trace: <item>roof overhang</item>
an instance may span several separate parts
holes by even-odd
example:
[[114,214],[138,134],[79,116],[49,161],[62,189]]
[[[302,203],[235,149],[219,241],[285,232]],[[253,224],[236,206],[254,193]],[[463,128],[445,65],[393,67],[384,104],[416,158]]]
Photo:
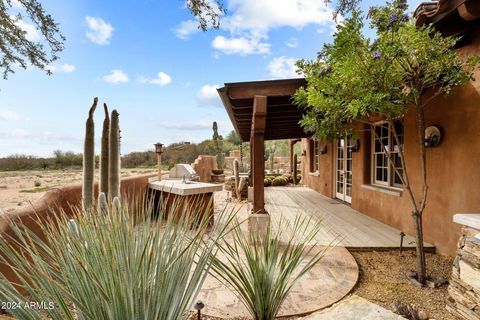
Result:
[[480,1],[476,0],[437,0],[439,1],[422,2],[416,9],[414,14],[417,26],[432,24],[435,28],[445,36],[456,36],[464,34],[470,30],[480,25]]
[[292,103],[292,95],[301,87],[307,84],[304,78],[292,79],[262,81],[229,83],[225,83],[224,87],[217,89],[219,94],[236,132],[242,141],[249,141],[251,132],[254,98],[256,96],[267,96],[267,106],[265,132],[264,136],[265,140],[292,139],[306,137],[310,135],[304,132],[299,123],[303,115],[303,110]]

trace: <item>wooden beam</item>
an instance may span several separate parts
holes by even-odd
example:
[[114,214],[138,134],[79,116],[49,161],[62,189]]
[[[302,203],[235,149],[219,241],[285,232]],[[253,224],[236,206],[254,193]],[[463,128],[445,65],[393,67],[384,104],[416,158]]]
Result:
[[268,84],[264,85],[260,84],[250,86],[240,87],[230,87],[228,91],[229,97],[231,100],[242,99],[252,99],[255,95],[259,95],[272,97],[291,96],[305,83],[305,79],[301,79],[304,80],[296,83],[272,84]]
[[266,120],[267,102],[267,96],[256,95],[254,98],[254,104],[252,122],[252,129],[251,136],[253,137],[252,142],[253,146],[252,149],[253,161],[252,165],[254,169],[252,173],[253,187],[253,206],[252,213],[259,214],[266,213],[265,209],[264,190],[264,173],[265,169],[264,150],[264,137]]
[[472,21],[477,19],[480,18],[480,3],[478,1],[472,1],[466,2],[460,5],[458,8],[459,13],[462,18],[468,21]]

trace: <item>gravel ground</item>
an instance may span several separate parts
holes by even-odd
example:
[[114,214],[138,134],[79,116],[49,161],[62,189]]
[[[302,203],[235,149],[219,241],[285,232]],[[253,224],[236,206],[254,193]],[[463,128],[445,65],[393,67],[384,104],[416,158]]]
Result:
[[[396,250],[395,252],[352,252],[360,268],[359,280],[353,291],[353,293],[367,299],[372,302],[389,309],[392,302],[396,300],[406,304],[412,304],[425,311],[431,319],[441,320],[454,319],[445,309],[446,301],[448,296],[446,284],[437,289],[427,288],[420,288],[410,283],[404,274],[409,270],[416,270],[416,257],[414,252],[405,252],[402,257]],[[452,258],[447,257],[435,254],[427,254],[427,275],[433,279],[444,278],[449,280],[452,264]]]

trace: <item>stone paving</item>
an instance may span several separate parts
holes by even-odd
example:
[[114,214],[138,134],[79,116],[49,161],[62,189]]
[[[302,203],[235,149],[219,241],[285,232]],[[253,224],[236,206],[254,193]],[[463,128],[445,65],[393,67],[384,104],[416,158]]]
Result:
[[[299,280],[294,286],[280,310],[279,316],[298,316],[305,315],[329,306],[341,299],[351,291],[357,282],[358,276],[358,266],[354,258],[345,248],[340,247],[336,247],[329,250],[320,262]],[[221,283],[212,276],[208,276],[199,295],[199,300],[202,300],[205,304],[204,314],[211,316],[224,318],[243,317],[249,317],[247,310],[231,288]]]
[[329,308],[312,314],[306,317],[297,320],[356,320],[360,319],[365,320],[405,320],[405,318],[392,312],[365,299],[355,295],[353,295],[345,299]]

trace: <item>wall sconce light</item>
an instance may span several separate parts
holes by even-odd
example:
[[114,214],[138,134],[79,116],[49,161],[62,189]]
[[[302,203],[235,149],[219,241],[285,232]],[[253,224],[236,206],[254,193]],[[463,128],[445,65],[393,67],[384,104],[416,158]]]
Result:
[[360,149],[360,140],[358,139],[357,138],[353,144],[352,143],[351,150],[353,152],[358,152]]
[[325,154],[327,153],[327,144],[322,144],[324,145],[320,146],[319,150],[320,154],[324,155]]
[[436,126],[430,126],[425,129],[425,147],[435,147],[439,145],[442,139],[442,136],[440,128]]

